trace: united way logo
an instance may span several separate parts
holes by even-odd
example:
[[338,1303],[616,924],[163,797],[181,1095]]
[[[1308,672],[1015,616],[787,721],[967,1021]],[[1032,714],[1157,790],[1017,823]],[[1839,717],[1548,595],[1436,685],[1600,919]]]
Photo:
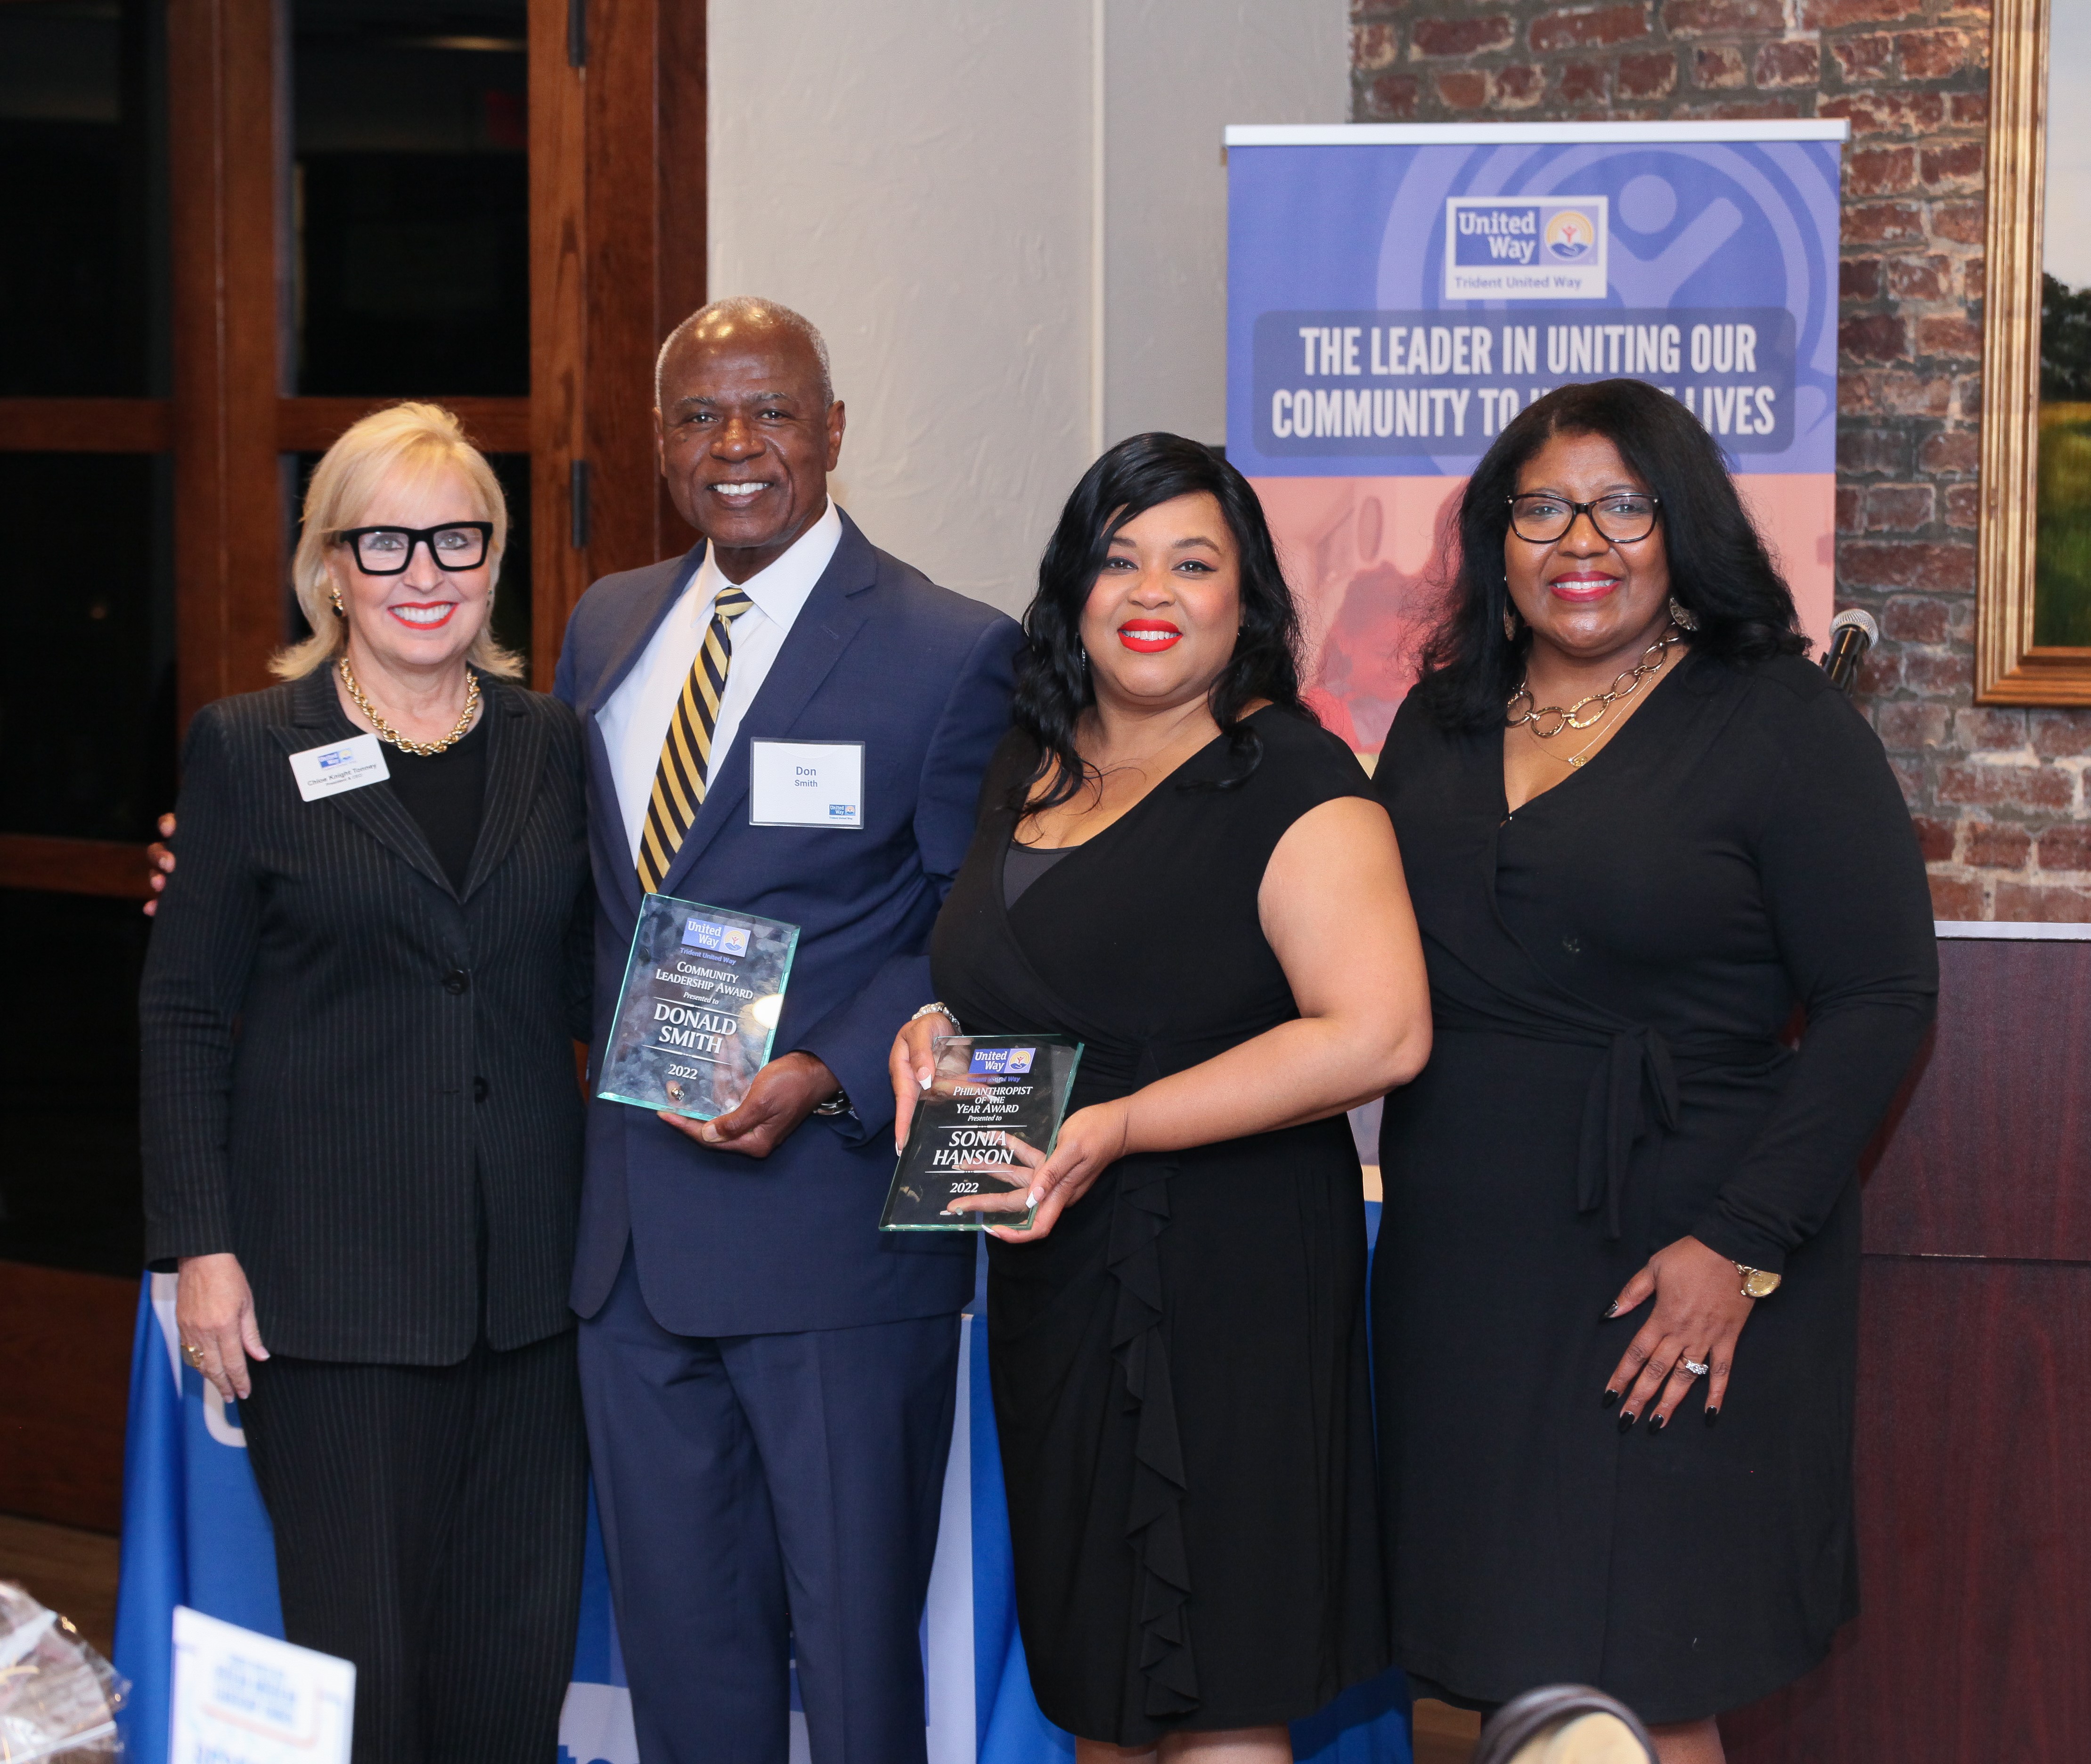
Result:
[[747,927],[732,926],[710,921],[693,917],[687,921],[681,941],[683,947],[736,958],[745,956],[749,948],[750,934]]
[[1606,295],[1608,199],[1597,195],[1541,197],[1451,197],[1446,201],[1445,296],[1447,300],[1598,299]]
[[1551,263],[1575,263],[1587,257],[1594,247],[1597,230],[1586,215],[1578,209],[1564,209],[1552,214],[1546,224],[1544,236],[1544,256]]
[[1028,1074],[1032,1069],[1036,1050],[1035,1047],[976,1049],[972,1053],[968,1076],[1012,1076]]

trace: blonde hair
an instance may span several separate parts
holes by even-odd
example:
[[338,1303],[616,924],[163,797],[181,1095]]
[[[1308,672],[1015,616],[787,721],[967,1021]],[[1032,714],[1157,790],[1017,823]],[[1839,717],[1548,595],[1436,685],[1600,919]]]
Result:
[[271,671],[285,680],[301,678],[328,664],[347,646],[347,622],[335,614],[328,560],[341,531],[355,523],[387,478],[398,472],[418,486],[448,469],[468,484],[494,529],[486,559],[489,577],[489,618],[467,653],[468,662],[485,673],[514,679],[524,673],[524,660],[495,641],[491,629],[491,603],[509,529],[507,511],[501,485],[484,456],[467,440],[456,416],[432,403],[403,402],[364,416],[337,439],[314,470],[304,500],[301,532],[291,565],[293,591],[313,635],[278,652],[270,661]]

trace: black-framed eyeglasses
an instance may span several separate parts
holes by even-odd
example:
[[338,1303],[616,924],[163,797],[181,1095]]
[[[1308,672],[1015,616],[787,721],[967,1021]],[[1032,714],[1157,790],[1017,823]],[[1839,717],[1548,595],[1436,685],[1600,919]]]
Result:
[[421,529],[387,526],[373,526],[344,530],[335,537],[351,547],[360,568],[368,575],[402,574],[409,568],[416,546],[425,544],[434,563],[446,572],[476,569],[484,563],[494,528],[492,522],[469,521]]
[[1535,543],[1555,543],[1566,537],[1579,516],[1588,515],[1599,536],[1615,543],[1632,542],[1648,537],[1656,522],[1659,498],[1649,494],[1620,492],[1581,503],[1547,493],[1528,493],[1508,498],[1511,528],[1520,538]]

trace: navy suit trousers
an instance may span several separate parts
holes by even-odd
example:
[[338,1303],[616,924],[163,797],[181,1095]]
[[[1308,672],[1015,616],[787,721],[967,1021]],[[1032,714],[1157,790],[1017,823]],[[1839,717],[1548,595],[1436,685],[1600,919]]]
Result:
[[718,1337],[678,1335],[663,1328],[649,1310],[628,1250],[610,1298],[580,1328],[581,1378],[601,1516],[642,1764],[786,1764],[789,1748],[787,1664],[795,1651],[813,1764],[923,1764],[925,1693],[919,1641],[953,1424],[959,1324],[955,1314],[818,1331]]

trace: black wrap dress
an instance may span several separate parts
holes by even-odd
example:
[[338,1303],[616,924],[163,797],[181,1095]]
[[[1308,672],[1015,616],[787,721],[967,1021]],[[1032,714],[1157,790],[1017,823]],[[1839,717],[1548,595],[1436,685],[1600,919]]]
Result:
[[[1113,1165],[1039,1244],[989,1243],[989,1351],[1014,1543],[1017,1610],[1033,1684],[1044,1714],[1081,1737],[1140,1746],[1169,1732],[1258,1727],[1303,1717],[1388,1663],[1376,1524],[1364,1305],[1366,1249],[1359,1162],[1344,1120],[1340,1119]],[[1365,775],[1340,742],[1300,718],[1271,707],[1250,718],[1262,757],[1242,782],[1243,761],[1222,738],[1203,749],[1119,820],[1052,865],[1005,908],[1002,876],[1016,817],[1002,803],[1032,770],[1033,748],[1012,735],[988,770],[979,830],[932,939],[933,982],[968,1031],[1062,1031],[1086,1045],[1071,1107],[1105,1102],[1205,1060],[1297,1016],[1284,975],[1260,927],[1257,895],[1269,856],[1292,822],[1326,800],[1368,793]]]
[[[1595,1684],[1656,1723],[1695,1719],[1752,1700],[1807,1671],[1857,1606],[1850,1460],[1860,1240],[1856,1159],[1891,1103],[1930,1020],[1938,973],[1925,874],[1901,794],[1871,728],[1814,665],[1789,657],[1745,669],[1688,657],[1586,766],[1510,814],[1503,784],[1503,729],[1444,733],[1410,699],[1397,717],[1374,778],[1398,830],[1431,978],[1436,1041],[1426,1072],[1386,1104],[1381,1145],[1386,1196],[1371,1297],[1395,1653],[1406,1668],[1460,1698],[1491,1703],[1547,1682]],[[1620,1433],[1600,1393],[1648,1308],[1601,1323],[1602,1310],[1653,1252],[1688,1234],[1740,1262],[1784,1273],[1783,1288],[1753,1308],[1717,1427],[1692,1395],[1666,1431]],[[1807,1016],[1797,1055],[1781,1040],[1798,1004]]]

